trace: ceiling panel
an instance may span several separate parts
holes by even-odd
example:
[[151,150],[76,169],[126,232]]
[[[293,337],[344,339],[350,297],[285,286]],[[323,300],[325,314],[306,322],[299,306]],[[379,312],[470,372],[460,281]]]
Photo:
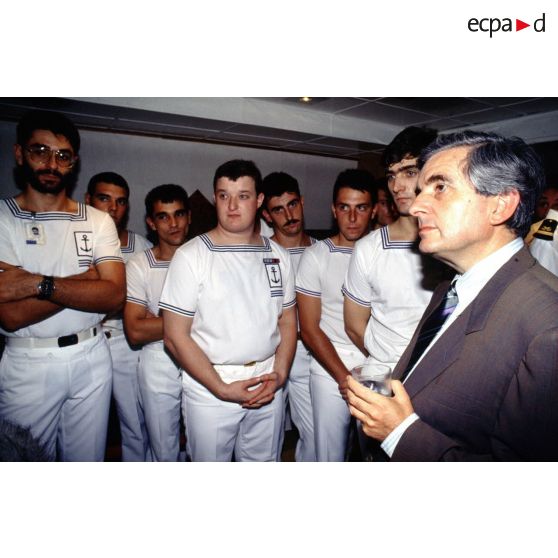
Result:
[[439,117],[453,117],[461,113],[464,113],[481,110],[487,108],[486,103],[472,99],[462,98],[383,98],[380,103],[396,107],[430,114]]
[[336,113],[343,112],[351,108],[367,103],[369,101],[355,98],[333,98],[317,103],[310,102],[304,105],[305,108],[312,110],[326,111],[332,113]]
[[428,114],[411,111],[377,103],[378,102],[370,102],[348,110],[343,112],[343,116],[347,116],[386,123],[398,126],[405,126],[412,125],[424,120]]
[[301,98],[293,97],[287,98],[265,98],[265,100],[281,103],[289,103],[303,109],[327,112],[333,114],[367,102],[367,100],[353,97],[335,97],[331,98],[315,97],[310,97],[310,102],[301,102]]
[[461,119],[441,118],[428,118],[424,120],[417,123],[417,125],[422,126],[433,128],[441,132],[452,129],[457,128],[466,124]]
[[261,145],[269,147],[279,147],[289,142],[278,138],[259,136],[254,136],[254,135],[231,132],[222,132],[222,133],[213,135],[212,138],[232,143],[240,143],[245,144],[249,143],[252,145]]
[[309,143],[322,145],[326,145],[340,148],[351,149],[355,150],[360,149],[360,145],[362,142],[351,140],[347,140],[335,138],[322,137],[311,141]]
[[308,153],[330,155],[343,156],[347,153],[353,151],[345,148],[339,148],[332,146],[308,143],[298,144],[298,146],[295,150]]
[[307,141],[319,138],[320,136],[289,130],[268,127],[243,124],[237,124],[225,130],[229,133],[249,135],[256,137],[260,137],[265,140],[266,139],[272,138],[276,140],[295,141]]
[[514,97],[510,98],[492,97],[480,98],[474,97],[471,99],[484,102],[492,106],[504,106],[512,104],[519,102],[523,102],[527,100],[535,100],[538,98],[526,98]]
[[511,108],[495,108],[476,112],[467,114],[463,114],[459,116],[459,120],[464,124],[469,125],[475,125],[498,121],[506,120],[512,118],[516,118],[522,114],[517,111],[513,110]]
[[529,100],[517,102],[507,107],[508,108],[523,114],[533,114],[542,112],[558,110],[558,98],[538,98],[540,99]]

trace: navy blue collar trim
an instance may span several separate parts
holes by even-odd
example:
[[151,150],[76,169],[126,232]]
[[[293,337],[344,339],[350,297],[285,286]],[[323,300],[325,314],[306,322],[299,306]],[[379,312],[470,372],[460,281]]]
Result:
[[87,218],[87,206],[79,201],[78,203],[78,213],[58,212],[41,212],[35,213],[22,210],[16,202],[14,198],[9,198],[4,200],[3,200],[14,217],[27,220],[44,221],[60,220],[81,221],[85,221]]
[[217,245],[213,243],[207,234],[201,234],[199,237],[204,243],[210,251],[221,252],[271,252],[271,247],[269,239],[266,237],[261,237],[264,243],[264,246],[254,245]]
[[338,253],[352,254],[353,252],[353,248],[347,247],[342,247],[336,246],[330,238],[326,238],[323,242],[327,245],[330,252],[333,253],[337,252]]
[[380,230],[382,241],[382,245],[384,249],[409,249],[414,247],[418,243],[415,241],[392,241],[389,236],[388,226],[383,226]]
[[151,268],[162,268],[166,269],[169,267],[170,261],[158,261],[153,253],[152,249],[147,249],[145,252],[146,257],[148,261],[150,269]]

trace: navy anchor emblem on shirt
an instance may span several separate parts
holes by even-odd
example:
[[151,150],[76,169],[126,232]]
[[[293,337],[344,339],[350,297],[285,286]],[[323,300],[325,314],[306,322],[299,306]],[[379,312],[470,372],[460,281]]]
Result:
[[91,256],[93,246],[92,231],[75,231],[74,234],[76,248],[78,256]]
[[86,234],[88,233],[84,233],[81,239],[83,243],[83,245],[81,248],[86,252],[91,252],[92,250],[92,248],[88,248],[88,241],[90,240],[88,235]]
[[280,276],[277,276],[277,270],[275,266],[271,266],[270,269],[272,276],[271,282],[275,284],[281,283],[280,282]]
[[278,258],[264,258],[263,260],[265,267],[269,283],[269,286],[273,289],[278,289],[282,288],[282,278],[281,269],[279,265],[280,261]]

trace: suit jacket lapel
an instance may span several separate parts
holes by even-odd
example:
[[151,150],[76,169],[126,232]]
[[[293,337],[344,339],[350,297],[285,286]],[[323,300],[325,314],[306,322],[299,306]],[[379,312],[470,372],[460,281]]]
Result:
[[[489,314],[503,292],[514,280],[535,264],[535,261],[525,247],[511,258],[489,281],[465,310],[442,335],[430,349],[405,382],[405,387],[410,397],[415,395],[442,373],[459,358],[467,334],[484,329]],[[447,289],[447,283],[438,287],[416,331],[410,344],[399,361],[393,376],[397,379],[403,372],[408,362],[417,339],[419,328],[440,302]]]

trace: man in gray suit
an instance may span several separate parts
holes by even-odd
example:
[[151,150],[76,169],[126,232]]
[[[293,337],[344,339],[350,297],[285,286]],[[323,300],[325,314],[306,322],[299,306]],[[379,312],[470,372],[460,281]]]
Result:
[[408,347],[394,370],[393,397],[380,396],[350,379],[348,396],[352,415],[363,422],[363,432],[381,442],[382,449],[394,460],[428,461],[433,460],[558,460],[558,279],[538,264],[525,248],[523,241],[535,203],[544,187],[544,173],[536,153],[520,139],[469,131],[440,137],[421,155],[418,194],[410,213],[418,218],[421,250],[451,265],[458,272],[451,285],[446,282],[437,288]]

